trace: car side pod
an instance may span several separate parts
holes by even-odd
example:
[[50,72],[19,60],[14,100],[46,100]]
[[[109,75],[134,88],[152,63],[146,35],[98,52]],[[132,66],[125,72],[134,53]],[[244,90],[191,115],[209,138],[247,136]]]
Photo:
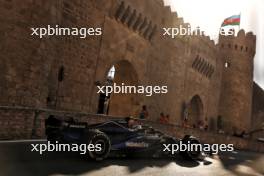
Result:
[[[186,159],[199,160],[203,160],[204,158],[203,152],[202,150],[202,146],[199,140],[193,136],[189,135],[185,135],[183,139],[182,138],[182,143],[188,145],[186,146],[190,146],[190,148],[188,147],[189,148],[185,151],[181,151],[180,154],[182,156]],[[195,150],[192,149],[194,148]],[[196,148],[195,146],[196,144]],[[198,146],[200,147],[197,147]]]
[[108,157],[111,148],[111,144],[110,140],[106,134],[98,130],[97,130],[91,129],[93,130],[88,130],[84,136],[83,141],[84,139],[84,143],[85,141],[87,145],[93,144],[95,146],[94,149],[95,150],[88,150],[88,156],[92,159],[98,161],[100,161]]

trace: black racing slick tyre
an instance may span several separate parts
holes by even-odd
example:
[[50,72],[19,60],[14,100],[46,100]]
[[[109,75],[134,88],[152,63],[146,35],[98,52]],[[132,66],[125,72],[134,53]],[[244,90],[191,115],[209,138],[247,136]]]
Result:
[[[197,150],[189,151],[188,150],[186,151],[180,152],[182,156],[186,159],[198,160],[201,155],[202,151],[202,148],[197,147]],[[188,135],[187,135],[182,139],[182,143],[185,144],[197,144],[197,146],[199,145],[200,147],[201,145],[200,141],[196,138],[192,136]]]
[[[91,159],[98,161],[100,161],[108,157],[111,148],[111,144],[110,140],[106,134],[98,130],[90,130],[87,135],[87,136],[86,140],[88,145],[91,144],[92,144],[95,146],[95,150],[92,150],[88,151],[88,154]],[[100,146],[100,150],[98,150],[98,145]]]

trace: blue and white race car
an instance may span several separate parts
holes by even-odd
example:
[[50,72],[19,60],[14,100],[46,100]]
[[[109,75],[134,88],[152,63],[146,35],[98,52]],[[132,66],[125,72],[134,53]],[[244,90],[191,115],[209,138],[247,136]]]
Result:
[[[72,119],[70,120],[61,120],[53,116],[51,116],[45,121],[46,133],[48,141],[52,142],[88,144],[100,144],[102,150],[98,151],[89,151],[88,153],[89,157],[95,160],[102,160],[108,157],[110,154],[116,156],[159,157],[174,157],[178,155],[173,154],[168,150],[164,150],[165,146],[169,144],[189,143],[196,144],[200,144],[199,140],[193,136],[187,135],[182,139],[176,139],[150,127],[150,126],[139,125],[139,122],[135,119],[129,117],[115,120],[111,120],[101,123],[89,125],[84,122],[77,122]],[[199,151],[187,151],[177,153],[189,159],[200,160],[204,158],[204,155],[202,151],[198,150]]]

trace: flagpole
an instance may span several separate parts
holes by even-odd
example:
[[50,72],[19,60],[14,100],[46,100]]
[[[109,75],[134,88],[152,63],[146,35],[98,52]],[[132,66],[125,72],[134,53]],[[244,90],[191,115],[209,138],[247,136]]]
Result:
[[241,11],[239,15],[240,19],[239,26],[239,32],[240,30],[241,18]]

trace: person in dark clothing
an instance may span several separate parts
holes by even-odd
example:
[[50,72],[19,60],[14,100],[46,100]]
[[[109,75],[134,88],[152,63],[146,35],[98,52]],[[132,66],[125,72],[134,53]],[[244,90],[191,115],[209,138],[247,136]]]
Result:
[[142,119],[147,119],[148,115],[147,107],[148,106],[144,105],[142,106],[142,110],[141,110],[139,118]]

